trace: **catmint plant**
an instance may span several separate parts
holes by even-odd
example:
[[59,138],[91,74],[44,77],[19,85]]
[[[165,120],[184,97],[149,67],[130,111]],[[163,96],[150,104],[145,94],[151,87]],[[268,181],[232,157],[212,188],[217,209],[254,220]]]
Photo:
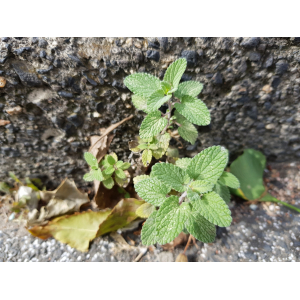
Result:
[[[228,161],[228,152],[224,147],[215,146],[205,149],[192,158],[184,158],[176,160],[174,164],[170,163],[157,163],[152,167],[150,175],[142,175],[134,178],[135,190],[142,199],[146,201],[136,212],[142,217],[148,218],[143,226],[141,236],[143,245],[150,245],[156,243],[163,244],[173,241],[182,231],[189,233],[202,242],[209,243],[214,241],[216,234],[215,225],[226,227],[230,225],[232,220],[230,211],[227,204],[230,200],[229,188],[239,188],[239,182],[235,176],[230,173],[224,171]],[[187,141],[194,144],[198,136],[198,132],[194,124],[204,126],[210,124],[210,113],[205,104],[197,97],[203,88],[203,84],[193,81],[179,82],[186,68],[187,63],[185,59],[181,58],[172,63],[168,68],[162,81],[152,75],[143,73],[135,73],[125,78],[124,83],[133,94],[132,101],[136,108],[143,111],[147,114],[140,127],[138,140],[129,143],[130,150],[137,153],[142,152],[142,162],[146,166],[150,163],[153,155],[156,159],[161,158],[167,151],[173,128],[178,127],[178,134]],[[168,109],[164,115],[159,109],[164,103],[168,103]]]

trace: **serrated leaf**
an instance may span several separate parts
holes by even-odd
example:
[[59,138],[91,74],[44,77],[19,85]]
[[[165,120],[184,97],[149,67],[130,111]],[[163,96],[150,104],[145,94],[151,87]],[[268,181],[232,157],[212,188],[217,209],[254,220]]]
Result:
[[123,161],[117,161],[115,165],[116,168],[120,168],[123,164]]
[[115,170],[113,166],[110,165],[110,166],[103,170],[103,173],[106,175],[112,175]]
[[156,243],[157,241],[156,222],[155,223],[157,212],[158,211],[154,211],[149,217],[144,224],[142,228],[141,234],[142,244],[145,245],[151,245]]
[[94,174],[93,176],[92,172],[90,172],[85,174],[84,173],[83,180],[84,180],[88,182],[94,181]]
[[180,58],[173,62],[168,68],[164,76],[164,81],[169,83],[173,86],[171,87],[178,87],[178,85],[182,76],[185,71],[187,64],[187,63],[186,59],[182,58]]
[[183,159],[178,159],[175,163],[175,165],[181,168],[181,169],[185,169],[185,171],[192,160],[192,158],[181,158]]
[[102,181],[104,178],[102,173],[100,169],[96,170],[91,170],[91,172],[93,175],[94,179],[98,181]]
[[115,175],[121,179],[125,179],[126,177],[126,175],[123,170],[119,169],[118,169],[116,170],[115,171]]
[[158,180],[163,182],[175,190],[179,192],[183,192],[187,189],[185,185],[189,179],[188,174],[187,176],[186,171],[172,164],[166,163],[157,163],[152,167],[151,176],[153,178],[157,178]]
[[149,203],[145,203],[141,205],[136,211],[136,213],[139,217],[144,218],[148,218],[155,210],[155,206]]
[[197,97],[202,90],[203,88],[203,84],[200,83],[195,81],[186,81],[184,82],[179,84],[177,91],[174,94],[174,96],[180,99],[184,96],[187,95],[194,97]]
[[139,144],[138,147],[139,149],[143,150],[148,148],[148,144],[144,144],[146,143],[143,144]]
[[104,186],[108,189],[111,189],[114,185],[114,181],[111,176],[110,178],[109,176],[109,178],[103,181],[102,182]]
[[154,144],[151,144],[147,147],[151,150],[157,150],[158,148],[158,146]]
[[84,158],[90,167],[94,167],[92,166],[98,167],[98,163],[97,160],[92,153],[88,152],[85,152],[84,154]]
[[166,195],[171,191],[171,188],[162,182],[155,178],[149,178],[139,181],[135,184],[135,189],[139,196],[144,200],[156,206],[160,206],[167,199]]
[[133,105],[137,108],[136,109],[146,112],[144,113],[150,113],[150,112],[147,108],[147,99],[143,98],[142,96],[136,95],[132,95],[132,101]]
[[208,148],[207,148],[202,151],[193,158],[191,162],[187,168],[187,174],[194,179],[201,180],[205,180],[215,184],[223,172],[227,164],[228,160],[228,151],[224,147],[218,146],[213,146]]
[[179,198],[176,196],[170,196],[161,206],[156,216],[156,221],[157,239],[158,243],[163,244],[161,245],[168,243],[172,241],[181,233],[184,228],[185,223],[191,210],[190,204],[185,202],[180,205],[178,204]]
[[105,172],[103,172],[103,175],[102,173],[104,180],[110,179],[108,178],[111,178],[112,174],[105,174]]
[[201,194],[203,194],[212,191],[214,184],[203,180],[195,180],[197,181],[193,181],[189,186],[193,191],[198,193]]
[[215,191],[225,202],[227,205],[230,201],[230,192],[228,187],[223,185],[219,183],[219,180],[214,187],[213,191]]
[[125,78],[124,81],[125,86],[133,93],[143,97],[146,98],[150,97],[153,93],[161,88],[160,84],[160,80],[156,77],[149,74],[143,73],[137,73],[130,75]]
[[197,193],[193,191],[189,188],[187,191],[187,196],[190,201],[195,201],[200,200],[200,195]]
[[193,202],[193,207],[205,218],[212,223],[221,227],[225,227],[230,226],[232,220],[231,213],[228,207],[225,202],[217,193],[213,192],[209,192],[209,193],[203,195],[200,200]]
[[167,95],[166,97],[163,91],[164,90],[158,90],[151,95],[147,101],[147,109],[151,112],[155,111],[158,109],[166,102],[173,96],[171,95]]
[[232,174],[228,172],[224,171],[219,179],[219,182],[222,184],[234,189],[238,189],[240,186],[239,180]]
[[169,144],[171,137],[169,133],[166,133],[162,135],[158,134],[156,138],[158,147],[158,149],[157,150],[153,150],[152,153],[153,156],[157,159],[161,158],[165,153],[169,145]]
[[142,154],[142,161],[144,166],[146,167],[151,163],[152,157],[152,151],[148,149],[145,149]]
[[171,87],[170,83],[163,81],[161,81],[161,87],[164,93],[167,94],[171,89]]
[[157,135],[158,134],[164,129],[167,124],[168,123],[166,118],[162,118],[161,116],[161,112],[159,111],[155,111],[146,116],[141,125],[139,133],[141,138],[150,138]]
[[141,181],[147,179],[151,178],[150,177],[149,175],[139,175],[141,176],[137,176],[133,178],[134,185],[135,184],[136,184]]
[[114,165],[116,162],[115,158],[111,155],[107,155],[106,159],[107,161],[110,165]]
[[216,226],[207,220],[202,216],[193,208],[191,213],[188,216],[188,218],[185,224],[187,231],[197,239],[205,243],[211,243],[215,240],[216,232]]
[[181,137],[185,140],[189,142],[193,145],[194,145],[198,137],[198,132],[195,126],[191,123],[187,121],[184,122],[180,124],[182,125],[178,128],[178,132]]
[[116,163],[118,161],[118,157],[116,153],[112,152],[113,153],[108,154],[113,157]]
[[126,162],[124,163],[119,167],[123,170],[126,170],[127,169],[132,165],[128,162]]
[[205,126],[203,125],[209,125],[211,120],[210,113],[207,107],[200,99],[190,96],[183,96],[181,102],[182,103],[175,103],[175,107],[178,111],[181,114],[194,124]]

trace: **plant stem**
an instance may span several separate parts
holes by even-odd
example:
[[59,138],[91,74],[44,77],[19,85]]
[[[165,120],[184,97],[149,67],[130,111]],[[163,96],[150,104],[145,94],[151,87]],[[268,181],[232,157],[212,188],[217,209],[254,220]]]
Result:
[[166,126],[161,133],[162,136],[166,131],[170,125],[171,113],[173,108],[171,100],[172,98],[168,100],[168,110],[169,108],[168,117],[168,122]]
[[187,195],[187,191],[186,191],[180,196],[179,201],[179,205],[181,205],[184,199]]
[[266,199],[268,200],[264,200],[260,199],[259,201],[264,202],[272,202],[281,204],[300,213],[300,209],[296,207],[285,202],[281,201],[274,197],[270,198]]

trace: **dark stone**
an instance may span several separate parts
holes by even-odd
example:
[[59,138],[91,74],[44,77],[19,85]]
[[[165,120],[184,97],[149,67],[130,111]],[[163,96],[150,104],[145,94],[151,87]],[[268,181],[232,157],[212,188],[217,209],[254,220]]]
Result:
[[150,48],[159,49],[160,47],[159,43],[158,42],[154,42],[154,43],[149,41],[148,44],[148,45]]
[[197,52],[195,51],[187,50],[183,50],[181,53],[181,57],[185,58],[187,61],[187,66],[190,67],[195,67],[197,64]]
[[75,136],[76,136],[77,132],[77,130],[75,126],[71,123],[67,122],[64,128],[65,134],[66,132],[66,137]]
[[9,41],[9,37],[3,37],[0,39],[4,42],[8,42]]
[[280,81],[281,81],[279,76],[274,76],[272,79],[271,85],[275,90],[277,88],[280,83]]
[[47,55],[45,50],[41,50],[39,55],[41,59],[42,58],[45,58],[46,56]]
[[71,122],[74,126],[79,127],[81,127],[83,125],[84,121],[84,120],[80,115],[76,114],[73,114],[71,115],[67,118],[69,122]]
[[37,43],[39,39],[37,37],[33,37],[31,40],[32,45],[33,44],[36,44]]
[[96,111],[100,114],[101,114],[105,111],[104,106],[105,105],[101,102],[97,103],[96,107]]
[[234,121],[236,117],[235,118],[235,113],[234,112],[231,112],[226,116],[225,120],[229,122]]
[[264,108],[268,110],[271,108],[271,103],[268,101],[264,103]]
[[158,41],[160,45],[160,50],[161,48],[163,52],[166,52],[168,47],[168,38],[166,37],[160,37],[159,36]]
[[105,68],[101,68],[100,67],[99,74],[101,78],[106,78],[107,74],[107,69]]
[[52,64],[51,67],[50,65],[48,69],[39,69],[36,71],[40,74],[45,74],[52,70],[53,68]]
[[127,89],[122,83],[116,80],[113,80],[112,86],[120,89]]
[[191,75],[183,74],[181,78],[181,82],[183,82],[192,80],[193,77]]
[[16,148],[17,149],[13,149],[9,147],[1,147],[1,151],[2,155],[10,157],[20,157],[20,153],[18,149]]
[[74,98],[73,93],[65,91],[59,91],[58,94],[59,96],[67,98],[73,98],[73,96]]
[[54,58],[53,65],[58,68],[62,66],[61,61],[60,59],[56,58],[55,60]]
[[190,44],[192,40],[192,37],[183,37],[183,39],[186,44]]
[[152,50],[148,50],[146,53],[146,57],[150,59],[150,60],[154,60],[154,61],[158,62],[160,58],[160,53],[158,51]]
[[65,123],[65,122],[64,118],[63,118],[59,116],[55,116],[51,118],[51,121],[60,128],[64,128],[63,127]]
[[199,142],[197,139],[194,145],[190,145],[186,147],[186,150],[189,151],[195,151],[196,150],[199,143]]
[[248,96],[244,96],[243,94],[243,96],[237,99],[236,101],[241,104],[242,104],[246,103],[250,101],[250,98]]
[[50,55],[46,55],[46,59],[52,62],[54,61],[54,57]]
[[81,61],[78,57],[74,55],[68,54],[68,56],[72,61],[76,62],[77,65],[82,66],[83,66],[83,63]]
[[263,66],[266,68],[271,67],[273,64],[273,56],[271,55],[265,60],[267,61],[265,61]]
[[257,113],[257,108],[256,106],[252,106],[250,110],[247,110],[247,114],[251,119],[256,120],[257,120],[257,116],[258,112]]
[[252,37],[248,38],[245,38],[241,44],[241,46],[248,49],[252,48],[257,47],[260,41],[260,38],[258,37]]
[[260,53],[256,52],[250,52],[249,55],[249,60],[253,62],[257,62],[260,61],[261,57]]
[[24,47],[14,50],[14,52],[16,55],[20,55],[25,51],[31,51],[32,48],[30,47]]
[[276,65],[276,69],[275,73],[279,75],[281,75],[285,73],[288,69],[289,65],[288,64],[285,60],[281,60],[277,62]]
[[222,85],[223,83],[223,78],[221,73],[217,72],[212,78],[212,82],[216,85]]
[[6,56],[1,59],[0,60],[0,64],[4,64],[6,60],[8,57],[9,56]]
[[98,83],[89,77],[85,74],[83,74],[83,75],[91,85],[96,86],[98,85]]
[[47,48],[48,42],[47,41],[43,39],[39,39],[38,44],[39,47],[42,48]]
[[0,112],[4,110],[2,109],[6,106],[4,104],[0,103]]

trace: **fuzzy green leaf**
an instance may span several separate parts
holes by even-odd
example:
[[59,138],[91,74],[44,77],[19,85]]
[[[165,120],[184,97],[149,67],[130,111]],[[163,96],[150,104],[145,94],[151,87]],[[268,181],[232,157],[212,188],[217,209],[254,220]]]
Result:
[[206,181],[204,180],[195,180],[197,181],[193,181],[189,186],[192,190],[192,191],[196,192],[200,194],[203,194],[212,191],[214,184]]
[[210,124],[211,119],[210,114],[210,113],[207,107],[201,100],[191,96],[183,96],[181,102],[182,103],[175,103],[175,107],[178,111],[181,114],[185,117],[191,122],[198,125],[202,125],[202,126]]
[[186,170],[188,166],[192,160],[192,158],[181,158],[183,159],[178,159],[175,163],[175,165],[181,168]]
[[141,149],[142,150],[147,149],[148,148],[148,144],[144,143],[143,144],[139,144],[137,148]]
[[116,162],[115,158],[111,155],[107,155],[106,159],[107,161],[110,165],[114,165]]
[[166,97],[163,91],[164,90],[159,90],[155,92],[154,92],[147,101],[147,108],[149,112],[152,112],[157,110],[158,109],[166,102],[173,96],[171,95],[167,95]]
[[229,203],[231,198],[230,197],[230,192],[228,187],[223,185],[219,183],[219,180],[214,187],[213,190],[214,191],[224,200],[227,205]]
[[116,168],[120,168],[123,164],[123,161],[117,161],[115,165]]
[[152,157],[152,151],[148,149],[145,149],[142,154],[142,161],[144,166],[146,167],[151,163]]
[[140,181],[138,181],[135,185],[135,189],[139,196],[144,200],[156,206],[160,206],[167,199],[166,195],[171,191],[171,188],[162,182],[155,178],[150,178]]
[[167,119],[161,117],[161,112],[159,111],[155,111],[146,116],[146,117],[143,121],[140,128],[140,137],[146,139],[155,136],[162,131],[167,124]]
[[116,176],[120,178],[121,179],[125,179],[126,177],[126,175],[123,170],[119,169],[115,170],[115,172]]
[[154,211],[149,217],[146,221],[142,228],[141,234],[142,244],[145,245],[151,245],[157,243],[157,239],[156,222],[157,211]]
[[191,213],[188,216],[188,218],[185,224],[187,231],[197,239],[205,243],[211,243],[215,240],[216,232],[216,227],[202,216],[193,208]]
[[157,159],[161,158],[165,153],[166,152],[169,145],[169,144],[171,137],[169,133],[166,133],[162,135],[159,134],[156,138],[157,143],[158,147],[158,149],[152,151],[152,155]]
[[123,187],[124,184],[127,183],[127,178],[122,179],[117,176],[114,176],[114,179],[117,184],[119,187]]
[[134,185],[135,184],[136,184],[141,181],[147,179],[151,178],[150,177],[149,175],[139,175],[141,176],[137,176],[133,178]]
[[110,165],[110,166],[106,168],[103,172],[105,175],[112,175],[115,170],[113,166]]
[[124,162],[126,163],[124,163],[119,167],[123,170],[126,170],[132,165],[128,162]]
[[147,99],[143,98],[142,96],[136,95],[132,95],[132,101],[133,105],[137,108],[136,109],[146,112],[144,113],[150,113],[150,112],[147,107]]
[[234,189],[238,189],[240,186],[239,180],[231,173],[227,172],[224,171],[219,179],[219,182],[224,185]]
[[190,201],[195,201],[200,200],[200,195],[197,193],[193,191],[189,188],[188,188],[187,192],[187,196]]
[[156,216],[156,226],[158,241],[158,243],[163,244],[168,243],[172,241],[181,233],[184,228],[185,223],[191,210],[191,205],[185,202],[180,205],[178,204],[179,198],[176,196],[170,196],[161,206]]
[[133,93],[148,99],[154,92],[161,89],[160,82],[160,80],[156,77],[149,74],[143,73],[135,73],[133,74],[128,76],[124,79],[124,83],[127,88]]
[[189,142],[193,145],[194,145],[198,137],[198,132],[195,126],[191,123],[187,121],[186,121],[181,124],[182,125],[178,128],[178,132],[181,137],[185,140]]
[[205,180],[215,184],[223,172],[227,164],[228,160],[228,151],[224,147],[218,146],[213,146],[208,148],[207,148],[202,151],[193,158],[191,162],[187,168],[187,174],[194,179],[201,180]]
[[179,192],[183,192],[188,188],[185,186],[189,181],[189,177],[186,173],[186,171],[175,165],[167,163],[157,163],[152,167],[151,176],[151,177],[156,178],[161,181],[163,182],[175,190]]
[[164,93],[166,94],[171,90],[171,86],[170,83],[163,81],[161,83],[161,87]]
[[92,172],[91,172],[84,174],[83,179],[84,180],[88,182],[94,181],[94,176]]
[[108,189],[111,189],[114,185],[114,181],[111,176],[110,178],[109,176],[109,178],[103,181],[102,182],[104,186]]
[[193,201],[193,205],[198,212],[205,218],[212,223],[221,227],[225,227],[230,226],[232,220],[231,213],[228,207],[225,202],[217,193],[213,192],[209,192],[209,193],[203,195],[201,199],[194,202]]
[[92,167],[94,166],[98,168],[98,164],[97,160],[92,153],[88,152],[85,152],[84,155],[84,157],[89,166]]
[[96,170],[91,170],[91,172],[93,175],[94,179],[98,181],[102,181],[104,178],[100,169]]
[[182,58],[180,58],[173,62],[168,68],[164,76],[164,81],[170,83],[172,86],[173,87],[177,88],[181,78],[186,68],[187,64],[187,63],[186,59]]
[[203,88],[203,84],[200,83],[195,81],[185,81],[187,82],[180,83],[177,90],[174,94],[174,96],[180,99],[184,96],[187,95],[194,97],[197,97],[202,90]]
[[148,218],[155,210],[155,206],[149,203],[145,203],[141,205],[136,211],[136,213],[139,217],[144,218]]

